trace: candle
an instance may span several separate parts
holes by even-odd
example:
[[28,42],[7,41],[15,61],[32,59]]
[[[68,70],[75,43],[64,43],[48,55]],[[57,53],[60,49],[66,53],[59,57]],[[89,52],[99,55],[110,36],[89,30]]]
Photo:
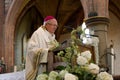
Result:
[[14,72],[17,72],[17,66],[14,66]]
[[3,65],[4,63],[4,57],[1,57],[2,63]]
[[111,54],[112,52],[111,59],[111,74],[114,74],[114,50],[115,49],[111,48]]

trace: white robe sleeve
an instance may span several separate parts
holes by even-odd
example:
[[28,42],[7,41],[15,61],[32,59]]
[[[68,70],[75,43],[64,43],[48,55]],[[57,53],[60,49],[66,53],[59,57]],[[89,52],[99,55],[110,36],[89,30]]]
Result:
[[[47,62],[47,54],[48,54],[48,50],[49,50],[49,48],[47,48],[47,47],[45,48],[45,47],[42,47],[42,44],[44,46],[45,44],[43,44],[44,43],[43,40],[40,37],[43,37],[41,36],[39,37],[37,33],[35,33],[32,36],[28,44],[28,50],[27,51],[28,51],[28,55],[32,60],[36,54],[39,51],[41,52],[41,55],[40,55],[41,57],[40,58],[41,58],[40,61],[41,63],[46,63]],[[43,42],[43,43],[42,42]]]

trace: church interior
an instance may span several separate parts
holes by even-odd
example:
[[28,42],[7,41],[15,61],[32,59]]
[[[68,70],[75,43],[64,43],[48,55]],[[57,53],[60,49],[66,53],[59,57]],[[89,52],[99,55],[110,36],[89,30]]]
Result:
[[[58,27],[55,33],[56,37],[56,40],[61,43],[66,41],[70,39],[70,35],[71,31],[84,23],[85,23],[87,28],[92,31],[93,30],[95,36],[99,37],[98,49],[99,55],[99,63],[104,65],[104,66],[109,68],[109,73],[113,75],[114,79],[115,80],[120,80],[120,61],[119,63],[120,57],[120,48],[119,50],[120,44],[119,40],[120,38],[120,33],[119,35],[120,29],[117,28],[120,27],[120,0],[69,0],[0,0],[0,52],[0,76],[3,77],[7,76],[7,74],[14,73],[12,74],[16,73],[18,78],[19,73],[15,72],[20,72],[24,70],[25,68],[25,63],[26,53],[27,43],[34,31],[42,25],[43,23],[44,18],[48,15],[52,15],[53,16],[57,19],[58,23]],[[92,49],[91,49],[94,54],[96,52]],[[3,79],[0,78],[0,80],[5,80]],[[22,79],[24,78],[20,79],[18,80],[24,80]],[[81,46],[84,47],[86,46]]]

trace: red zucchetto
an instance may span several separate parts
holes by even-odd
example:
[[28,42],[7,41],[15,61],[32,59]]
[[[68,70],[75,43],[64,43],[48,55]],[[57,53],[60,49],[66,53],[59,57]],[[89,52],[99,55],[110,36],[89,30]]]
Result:
[[49,21],[47,20],[55,19],[53,16],[47,16],[44,18],[44,22]]

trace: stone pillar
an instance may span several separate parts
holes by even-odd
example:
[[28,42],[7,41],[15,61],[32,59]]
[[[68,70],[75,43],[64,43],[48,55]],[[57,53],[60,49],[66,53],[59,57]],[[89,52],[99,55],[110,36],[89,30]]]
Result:
[[99,36],[99,42],[100,40],[99,45],[99,52],[100,58],[99,56],[100,60],[100,64],[104,64],[107,65],[106,58],[104,55],[106,54],[107,44],[107,28],[109,25],[108,26],[109,22],[109,15],[108,8],[109,0],[101,0],[103,1],[99,0],[80,0],[83,6],[85,17],[85,22],[87,26],[89,29],[93,29],[95,31],[95,35]]
[[109,25],[109,19],[105,17],[90,17],[92,18],[87,18],[89,19],[85,20],[87,26],[90,30],[94,30],[95,33],[94,34],[98,36],[99,40],[99,64],[102,65],[106,66],[106,56],[107,42],[107,28]]
[[4,33],[3,35],[4,30],[3,27],[4,29],[4,24],[5,16],[4,9],[5,11],[4,4],[4,0],[0,0],[0,60],[2,56],[3,58],[4,56],[4,49],[3,51],[4,47]]

